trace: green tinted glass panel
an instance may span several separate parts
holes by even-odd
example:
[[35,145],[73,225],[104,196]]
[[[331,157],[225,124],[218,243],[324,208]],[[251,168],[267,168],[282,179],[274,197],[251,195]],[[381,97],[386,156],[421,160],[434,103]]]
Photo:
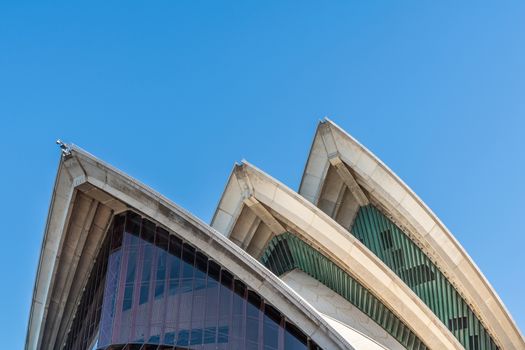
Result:
[[428,349],[425,345],[405,324],[368,290],[360,284],[353,278],[329,259],[296,236],[289,233],[285,233],[273,238],[269,243],[261,258],[263,264],[278,276],[294,269],[299,269],[325,285],[343,297],[377,323],[405,347],[410,350],[419,350]]
[[448,280],[422,250],[396,225],[371,204],[360,208],[351,230],[352,234],[364,244],[400,277],[421,299],[448,328],[467,350],[494,350],[498,349],[493,340],[465,301]]

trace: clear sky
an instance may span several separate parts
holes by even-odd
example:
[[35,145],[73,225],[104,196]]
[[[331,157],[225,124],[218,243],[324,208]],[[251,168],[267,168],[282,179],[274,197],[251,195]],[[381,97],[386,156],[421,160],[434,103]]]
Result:
[[234,162],[245,158],[292,188],[297,189],[318,120],[327,115],[387,163],[438,215],[474,259],[503,300],[521,329],[525,329],[524,199],[525,195],[525,1],[408,1],[240,1],[48,2],[4,1],[0,3],[0,131],[2,244],[0,250],[0,331],[3,349],[22,349],[38,257],[59,154],[55,138],[74,143],[147,184],[206,221],[210,219]]

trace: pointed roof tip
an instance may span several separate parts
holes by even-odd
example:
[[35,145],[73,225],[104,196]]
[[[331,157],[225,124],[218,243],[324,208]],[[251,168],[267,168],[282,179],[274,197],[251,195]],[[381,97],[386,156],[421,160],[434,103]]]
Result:
[[236,162],[236,168],[241,168],[245,167],[248,162],[245,158],[242,158],[240,161]]
[[328,127],[332,126],[340,129],[342,128],[331,119],[327,116],[325,116],[319,121],[318,126],[318,128],[323,127]]
[[241,164],[243,167],[247,167],[256,168],[252,163],[247,160],[243,158],[241,161]]
[[328,123],[331,123],[331,121],[328,117],[328,116],[325,115],[325,116],[320,119],[319,118],[318,127],[319,127]]
[[319,122],[317,126],[317,132],[323,129],[329,129],[333,128],[340,129],[342,128],[334,122],[327,116],[324,116]]
[[269,176],[269,175],[251,163],[246,160],[247,159],[242,159],[240,164],[238,164],[235,168],[236,171],[240,171],[249,170],[254,171],[265,174],[265,175]]
[[254,169],[258,171],[260,171],[258,168],[251,163],[245,159],[242,159],[240,164],[236,169],[240,170],[238,171],[243,171],[249,169]]
[[62,154],[62,156],[66,157],[71,155],[71,151],[72,149],[70,144],[65,143],[60,139],[58,139],[54,142],[60,147]]
[[327,116],[325,116],[320,122],[320,124],[328,124],[336,126],[339,126],[336,123]]
[[[342,127],[326,116],[319,122],[318,129],[322,126],[325,127],[329,127],[334,128],[344,134],[355,142],[361,147],[364,149],[367,149],[360,142],[347,131]],[[370,152],[368,149],[366,151]]]
[[244,158],[239,161],[236,161],[234,165],[233,172],[242,171],[242,170],[248,168],[246,167],[250,167],[250,163],[245,159]]

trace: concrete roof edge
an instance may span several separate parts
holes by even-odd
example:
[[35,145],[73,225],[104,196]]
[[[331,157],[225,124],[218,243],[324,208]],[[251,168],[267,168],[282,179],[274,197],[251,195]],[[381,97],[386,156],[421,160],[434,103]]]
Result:
[[[256,176],[263,181],[270,182],[290,196],[307,207],[325,222],[336,230],[346,233],[346,229],[342,227],[325,213],[313,204],[281,182],[257,167],[246,161],[242,163],[243,170],[252,176]],[[430,309],[420,300],[408,286],[402,282],[398,276],[393,273],[390,269],[361,243],[356,239],[349,235],[345,235],[357,244],[365,255],[375,262],[378,267],[385,273],[390,276],[403,291],[412,296],[412,301],[424,312],[426,316],[433,320],[437,320],[437,316],[432,313]],[[461,346],[457,340],[443,324],[438,319],[437,325],[450,341],[455,344],[457,348],[461,348]],[[383,298],[375,292],[376,297],[380,299]]]
[[[450,241],[461,253],[473,268],[479,278],[483,281],[488,292],[492,295],[499,305],[498,305],[504,316],[509,322],[521,344],[525,349],[525,339],[512,316],[493,287],[474,261],[456,238],[439,218],[417,194],[391,169],[380,159],[372,152],[351,135],[334,122],[328,118],[324,118],[323,124],[320,123],[314,137],[314,142],[317,137],[320,137],[318,131],[321,125],[327,125],[342,134],[356,146],[371,158],[409,194],[414,200],[434,221],[445,233]],[[305,169],[308,167],[308,163],[312,149],[309,150],[309,157]],[[338,150],[341,145],[337,144]],[[455,274],[452,270],[449,273]]]
[[42,235],[42,239],[40,247],[40,251],[38,260],[38,264],[36,269],[32,295],[31,299],[31,303],[28,322],[26,330],[25,348],[27,349],[30,338],[32,327],[34,327],[34,310],[35,306],[37,289],[40,277],[41,269],[41,265],[44,258],[44,249],[47,237],[47,234],[52,214],[52,210],[55,200],[56,193],[58,188],[59,178],[62,168],[63,157],[64,156],[60,155],[55,178],[53,186],[53,189],[48,207],[48,211],[46,219],[46,223],[44,227],[44,234]]
[[[61,158],[54,189],[50,209],[48,213],[48,222],[52,216],[57,214],[53,211],[52,205],[57,191],[66,190],[74,190],[75,184],[70,184],[67,189],[61,188],[58,179],[63,169],[63,163],[72,157],[77,158],[80,163],[93,163],[107,172],[111,172],[119,179],[124,181],[128,186],[132,186],[149,197],[155,202],[160,203],[199,230],[207,235],[225,249],[235,253],[243,261],[246,266],[250,266],[252,273],[257,274],[261,276],[292,303],[297,310],[300,310],[305,317],[329,332],[329,338],[342,348],[353,348],[336,330],[325,321],[319,313],[298,295],[269,271],[261,264],[246,253],[239,247],[203,221],[148,186],[138,181],[121,171],[80,148],[74,145],[70,145],[72,154]],[[26,342],[26,348],[37,348],[38,344],[33,347],[27,343],[31,332],[31,321],[33,318],[33,311],[34,297],[33,297],[28,327]],[[41,267],[44,254],[44,248],[47,242],[47,235],[49,227],[46,225],[39,261],[38,270],[39,271]],[[38,271],[33,292],[34,295],[39,285]],[[91,183],[89,169],[86,169],[87,181]],[[122,200],[122,198],[114,197],[117,199]],[[51,293],[49,289],[47,293]]]
[[325,115],[317,124],[317,125],[314,137],[311,142],[310,148],[303,170],[300,182],[299,187],[297,190],[298,194],[300,192],[302,187],[303,187],[303,182],[305,178],[305,175],[307,171],[308,163],[309,165],[311,155],[314,145],[321,125],[325,124],[326,123],[331,121]]

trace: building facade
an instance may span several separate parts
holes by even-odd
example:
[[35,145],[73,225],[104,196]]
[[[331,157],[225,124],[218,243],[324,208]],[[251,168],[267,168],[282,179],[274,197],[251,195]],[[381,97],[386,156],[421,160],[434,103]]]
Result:
[[328,119],[318,125],[298,193],[248,163],[237,164],[231,174],[210,225],[204,223],[158,193],[75,146],[64,146],[51,201],[36,278],[25,349],[103,350],[218,349],[464,349],[472,350],[525,349],[524,338],[494,290],[458,242],[426,205],[388,168],[364,147]]

